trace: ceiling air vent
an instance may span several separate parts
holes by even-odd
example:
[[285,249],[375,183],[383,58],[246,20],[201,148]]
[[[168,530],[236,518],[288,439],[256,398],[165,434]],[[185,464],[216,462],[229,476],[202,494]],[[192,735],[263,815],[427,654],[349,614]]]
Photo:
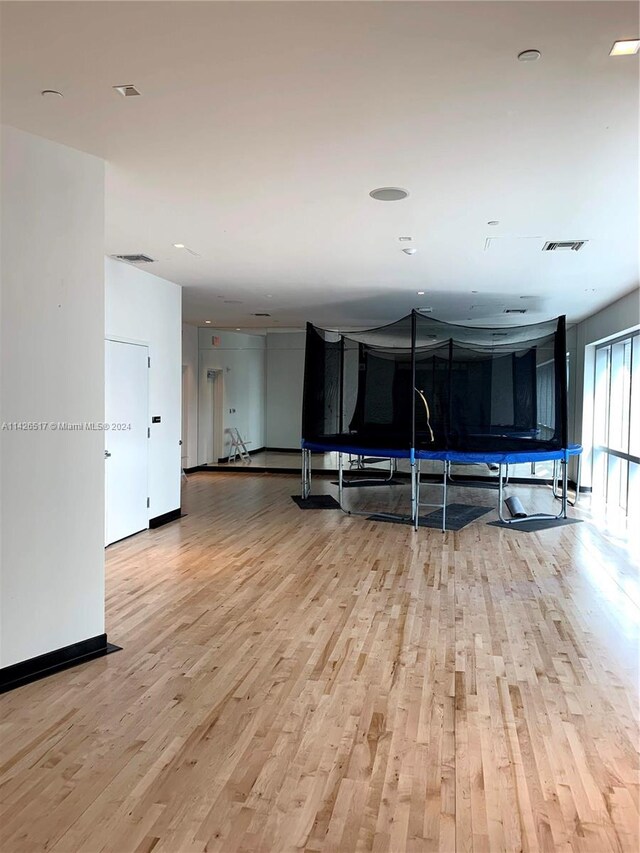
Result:
[[113,256],[115,259],[129,263],[136,264],[151,263],[155,262],[154,259],[144,254],[138,253],[139,254],[121,255],[117,255]]
[[271,315],[270,313],[258,312],[259,313],[254,313],[253,316],[258,317],[271,317]]
[[114,86],[113,88],[120,94],[124,97],[140,96],[141,94],[134,85],[130,84],[126,84],[124,85]]
[[431,313],[433,312],[433,308],[429,306],[430,307],[420,307],[416,310],[422,313]]
[[578,240],[576,241],[550,241],[545,243],[542,250],[545,251],[568,251],[566,250],[576,251],[580,250],[588,241],[584,240]]
[[509,308],[505,308],[504,311],[505,314],[525,314],[527,313],[527,309],[515,308],[517,309]]

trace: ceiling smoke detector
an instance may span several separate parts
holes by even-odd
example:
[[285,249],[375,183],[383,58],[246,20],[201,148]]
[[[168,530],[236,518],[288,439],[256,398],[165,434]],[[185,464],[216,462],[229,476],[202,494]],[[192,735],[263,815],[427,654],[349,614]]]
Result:
[[141,264],[152,263],[156,261],[154,259],[142,253],[132,254],[114,255],[113,257],[118,260],[129,263],[134,264]]
[[373,199],[381,201],[393,201],[405,199],[409,194],[407,190],[396,187],[383,187],[372,190],[369,194]]
[[132,84],[127,84],[123,85],[115,86],[112,88],[124,97],[132,97],[141,95],[140,91]]
[[549,241],[544,244],[542,251],[579,251],[585,244],[588,240],[575,240],[573,241]]
[[527,309],[523,309],[505,308],[503,313],[508,314],[525,314],[527,313]]

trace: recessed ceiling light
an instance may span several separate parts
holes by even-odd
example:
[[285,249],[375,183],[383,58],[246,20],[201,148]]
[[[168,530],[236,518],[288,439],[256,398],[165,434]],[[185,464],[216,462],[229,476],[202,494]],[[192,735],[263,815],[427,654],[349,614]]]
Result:
[[207,324],[211,324],[211,321],[210,320],[206,320],[205,323]]
[[383,201],[392,201],[405,199],[410,194],[405,189],[394,187],[383,187],[372,190],[369,194],[373,199]]
[[517,55],[518,60],[522,62],[531,62],[539,60],[541,57],[541,53],[536,49],[528,49],[521,52]]
[[495,226],[499,225],[499,221],[495,220],[491,220],[486,223],[490,226]]
[[179,243],[174,243],[173,246],[178,249],[183,249],[185,248],[185,244]]
[[64,96],[60,91],[47,89],[41,91],[41,95],[44,97],[58,98],[62,98]]
[[617,41],[613,44],[609,56],[625,56],[637,54],[640,48],[640,39],[634,39],[630,40],[623,40]]
[[401,242],[410,242],[414,239],[410,236],[401,236],[397,239]]
[[403,253],[407,254],[408,255],[412,255],[416,254],[417,250],[417,249],[413,247],[410,247],[402,249]]
[[241,328],[239,327],[238,326],[235,330],[239,332],[240,330],[241,332]]
[[417,295],[421,295],[419,296],[425,295],[425,291],[424,291],[420,290],[422,291],[417,291]]

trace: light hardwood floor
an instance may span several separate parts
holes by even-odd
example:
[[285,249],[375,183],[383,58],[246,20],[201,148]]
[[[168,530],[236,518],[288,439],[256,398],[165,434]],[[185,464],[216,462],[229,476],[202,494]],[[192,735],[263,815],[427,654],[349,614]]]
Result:
[[[116,544],[107,550],[107,624],[110,640],[124,646],[122,651],[2,696],[1,853],[56,851],[162,853],[321,851],[594,851],[639,851],[638,678],[638,577],[629,557],[589,522],[532,534],[487,527],[487,515],[456,534],[373,522],[334,511],[300,511],[288,497],[300,487],[293,477],[196,474],[185,488],[183,520]],[[364,490],[348,499],[377,506],[407,498],[405,488]],[[451,499],[495,506],[494,492],[467,489]],[[548,489],[519,489],[527,507],[549,505]]]

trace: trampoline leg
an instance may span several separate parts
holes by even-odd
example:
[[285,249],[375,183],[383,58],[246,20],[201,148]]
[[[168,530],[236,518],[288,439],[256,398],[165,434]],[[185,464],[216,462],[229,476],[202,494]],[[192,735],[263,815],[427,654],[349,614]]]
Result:
[[499,468],[499,475],[498,504],[499,518],[502,523],[508,523],[504,517],[503,510],[503,482],[502,463],[500,463]]
[[581,454],[578,454],[577,459],[576,485],[576,492],[573,506],[576,506],[578,503],[580,491],[581,475]]
[[553,497],[557,499],[560,497],[557,490],[558,471],[557,467],[558,463],[558,459],[553,461],[552,478],[552,491]]
[[420,461],[412,463],[413,494],[414,505],[413,508],[414,530],[417,531],[419,526],[419,515],[420,505],[419,501],[420,491]]
[[[561,513],[558,517],[566,518],[566,511],[567,505],[575,506],[578,501],[580,486],[581,464],[581,458],[578,454],[577,464],[576,485],[576,492],[574,501],[572,503],[568,498],[568,458],[566,461],[560,460],[554,460],[553,466],[552,485],[552,493],[554,498],[562,501],[562,509]],[[561,478],[562,482],[562,493],[558,492],[557,484],[558,480],[558,464],[563,465]]]
[[446,532],[446,518],[447,496],[447,478],[449,471],[449,463],[446,461],[444,461],[443,466],[444,466],[443,473],[443,494],[442,517],[442,532]]
[[343,507],[343,456],[342,452],[338,452],[338,459],[339,460],[338,467],[338,499],[341,510]]
[[302,448],[301,469],[301,496],[303,500],[308,498],[309,490],[308,478],[307,473],[307,450]]
[[416,498],[415,475],[415,460],[412,460],[410,466],[411,499],[411,519],[414,526],[414,531],[416,528]]
[[562,486],[563,490],[562,499],[562,518],[567,518],[568,487],[568,460],[565,459],[561,461],[562,467]]

